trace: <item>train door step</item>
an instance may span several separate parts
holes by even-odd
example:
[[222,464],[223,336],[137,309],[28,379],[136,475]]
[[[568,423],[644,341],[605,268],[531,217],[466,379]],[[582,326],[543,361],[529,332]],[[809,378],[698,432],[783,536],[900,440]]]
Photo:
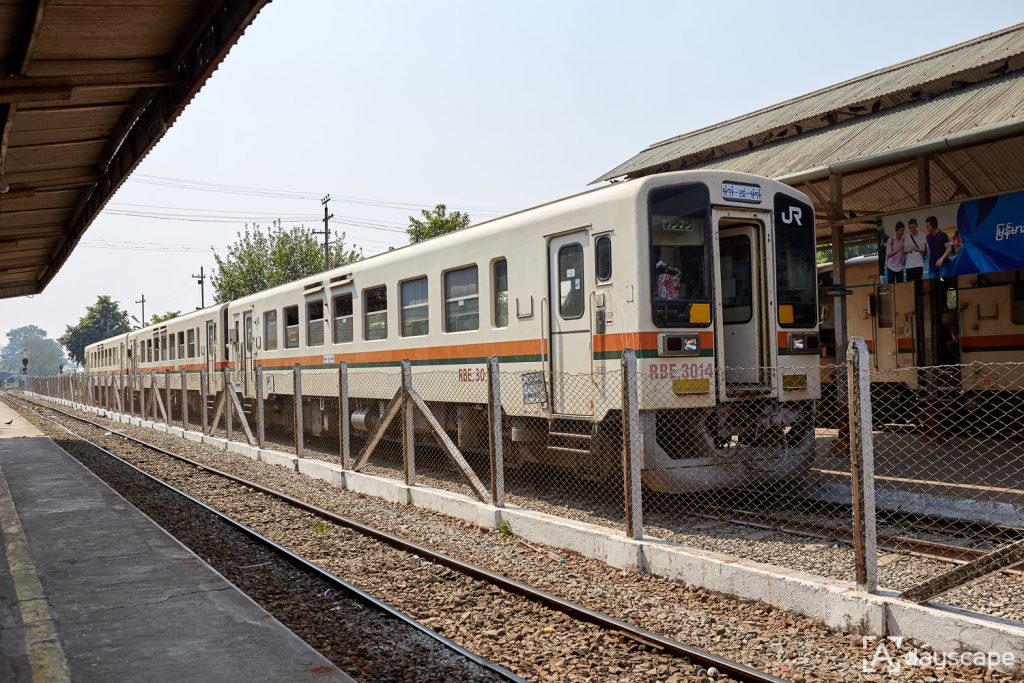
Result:
[[552,451],[580,455],[590,455],[595,424],[589,417],[552,415],[548,423],[548,429],[547,448]]

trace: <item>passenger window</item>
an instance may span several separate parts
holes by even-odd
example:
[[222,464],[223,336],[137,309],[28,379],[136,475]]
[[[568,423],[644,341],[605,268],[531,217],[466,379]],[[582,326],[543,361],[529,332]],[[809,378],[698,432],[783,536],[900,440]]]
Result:
[[353,341],[353,302],[352,293],[335,296],[333,300],[334,314],[334,324],[333,339],[335,344],[345,343],[349,343]]
[[152,362],[153,358],[153,339],[146,339],[146,363]]
[[492,267],[493,271],[493,295],[494,327],[499,328],[503,328],[508,326],[508,287],[507,264],[506,258],[495,261]]
[[323,301],[315,301],[307,302],[307,346],[321,346],[324,342],[324,308]]
[[277,350],[278,331],[277,324],[277,310],[264,312],[263,321],[264,326],[263,333],[263,346],[265,350]]
[[477,330],[479,326],[478,274],[476,265],[447,272],[444,277],[445,299],[445,332],[456,332]]
[[185,359],[185,347],[184,332],[177,332],[178,344],[178,355],[179,359]]
[[387,339],[387,295],[385,286],[364,290],[363,297],[365,306],[364,329],[364,339],[369,340]]
[[603,282],[607,281],[611,278],[612,272],[612,260],[611,241],[610,236],[605,235],[597,238],[595,246],[596,277],[598,281]]
[[195,329],[194,328],[187,330],[187,342],[188,358],[195,358],[196,354],[195,343]]
[[171,337],[171,341],[170,345],[168,349],[168,360],[176,360],[176,346],[173,342],[174,336],[172,333]]
[[428,289],[426,276],[421,278],[401,283],[401,336],[406,337],[427,335],[429,330],[428,309]]
[[877,324],[878,328],[892,328],[893,324],[893,290],[891,286],[878,287],[877,294],[877,300],[878,304],[877,313]]
[[214,360],[217,346],[217,332],[216,323],[211,323],[208,326],[207,357]]
[[559,308],[560,316],[564,319],[577,319],[582,317],[585,308],[584,291],[583,249],[581,244],[573,243],[562,246],[558,252]]
[[285,340],[285,348],[299,348],[299,316],[298,305],[284,308]]

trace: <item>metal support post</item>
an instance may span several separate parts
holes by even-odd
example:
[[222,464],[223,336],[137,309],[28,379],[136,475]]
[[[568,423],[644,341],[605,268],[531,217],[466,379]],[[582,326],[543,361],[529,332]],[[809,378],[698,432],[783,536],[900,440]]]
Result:
[[504,507],[505,503],[502,409],[500,393],[500,378],[498,356],[489,356],[487,367],[488,395],[489,464],[490,468],[490,491],[491,503],[497,507]]
[[626,531],[627,538],[642,539],[643,533],[641,480],[642,457],[643,447],[639,413],[637,364],[635,352],[628,348],[623,350],[621,361],[621,411],[623,450],[623,484]]
[[849,400],[850,445],[856,581],[860,589],[870,592],[877,590],[877,552],[871,403],[870,398],[870,371],[868,349],[862,337],[854,337],[850,342],[847,354],[847,381]]
[[402,439],[403,453],[403,466],[405,482],[407,486],[414,486],[416,482],[414,434],[414,404],[410,397],[413,388],[412,384],[411,363],[404,359],[401,363],[401,375],[403,402]]
[[255,367],[255,387],[257,434],[257,447],[261,449],[265,447],[265,417],[263,368],[260,366]]
[[209,383],[208,372],[206,368],[201,368],[200,373],[200,404],[202,432],[205,436],[210,434],[208,419],[209,421],[208,410],[208,401]]
[[294,412],[293,424],[294,422],[293,437],[294,447],[296,452],[296,456],[300,458],[304,456],[303,424],[302,403],[301,370],[301,364],[295,363],[293,369],[293,380],[294,388],[293,392]]
[[233,440],[234,418],[234,409],[233,402],[228,395],[232,391],[231,370],[228,366],[223,369],[223,390],[225,417],[226,437],[229,442]]
[[182,369],[180,372],[181,392],[180,396],[182,425],[184,430],[189,431],[188,400],[187,377],[187,370]]
[[341,361],[339,365],[339,450],[342,460],[342,467],[347,470],[352,468],[351,443],[350,431],[349,390],[348,366],[346,361]]
[[173,412],[172,410],[171,393],[170,383],[169,379],[170,375],[170,370],[165,370],[164,376],[165,384],[164,390],[165,396],[165,407],[166,411],[165,416],[165,424],[169,426],[171,425]]

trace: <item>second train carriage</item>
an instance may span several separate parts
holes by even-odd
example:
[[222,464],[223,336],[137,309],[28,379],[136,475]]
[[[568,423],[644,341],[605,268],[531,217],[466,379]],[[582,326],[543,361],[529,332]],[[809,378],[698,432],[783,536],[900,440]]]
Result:
[[199,389],[196,374],[201,367],[211,371],[211,392],[223,390],[220,368],[231,367],[243,395],[253,396],[257,367],[263,367],[268,424],[291,425],[292,365],[302,364],[306,429],[336,431],[336,410],[324,409],[337,394],[337,362],[348,361],[351,376],[352,424],[358,435],[372,429],[396,389],[400,360],[412,360],[418,390],[461,448],[484,447],[475,412],[485,401],[485,359],[498,355],[504,375],[517,383],[503,382],[502,404],[507,417],[506,460],[540,462],[595,478],[616,470],[621,456],[613,438],[621,398],[618,372],[622,348],[634,348],[639,356],[640,405],[644,447],[643,482],[654,490],[677,492],[734,486],[754,480],[783,481],[805,472],[813,456],[813,405],[819,395],[817,290],[813,211],[805,195],[781,183],[745,174],[695,171],[662,174],[605,187],[489,221],[450,235],[395,250],[103,342],[124,347],[119,366],[90,367],[90,371],[189,371],[189,388]]

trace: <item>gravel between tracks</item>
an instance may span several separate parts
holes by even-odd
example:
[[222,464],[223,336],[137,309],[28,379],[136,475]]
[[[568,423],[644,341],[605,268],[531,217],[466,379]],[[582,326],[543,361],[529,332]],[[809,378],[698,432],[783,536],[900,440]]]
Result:
[[[866,654],[860,636],[830,629],[811,619],[759,603],[744,601],[648,575],[618,572],[597,561],[482,530],[435,513],[342,491],[323,482],[218,449],[147,429],[109,422],[112,427],[374,526],[478,564],[649,629],[795,681],[828,680],[872,680],[860,670]],[[553,623],[554,633],[537,635],[527,642],[517,640],[511,627],[480,630],[457,617],[464,602],[481,601],[491,612],[515,620],[491,595],[460,596],[451,611],[423,605],[425,585],[398,579],[391,569],[365,577],[380,590],[397,589],[410,597],[407,612],[470,649],[535,680],[563,680],[568,676],[566,663],[573,658],[572,647],[559,644],[560,623]],[[638,677],[631,656],[623,656],[588,671],[593,680],[686,680],[686,674],[674,671],[670,665],[654,665],[643,678]],[[904,667],[892,680],[1012,680],[1000,673],[967,667],[940,669]],[[334,563],[345,561],[346,552],[332,541],[342,531],[334,528],[310,547],[310,558],[336,571]],[[802,544],[798,551],[806,555],[821,553],[825,544]],[[930,650],[905,640],[900,656],[914,649],[923,654]],[[566,559],[557,564],[546,553],[552,551]]]

